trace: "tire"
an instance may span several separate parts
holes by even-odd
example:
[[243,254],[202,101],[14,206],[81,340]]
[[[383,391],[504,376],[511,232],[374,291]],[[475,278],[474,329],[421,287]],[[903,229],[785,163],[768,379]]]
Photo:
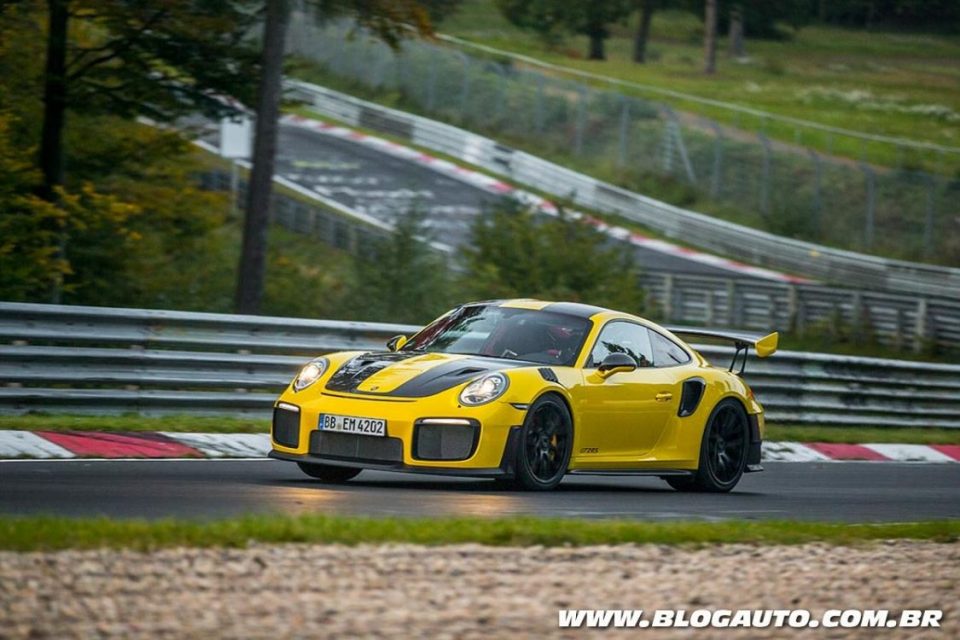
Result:
[[309,476],[328,483],[343,483],[357,476],[363,470],[354,468],[333,466],[313,463],[308,463],[298,462],[297,464],[302,471]]
[[554,395],[548,394],[538,399],[528,410],[522,429],[514,466],[515,474],[513,482],[515,488],[537,491],[552,490],[558,485],[567,471],[572,450],[573,432],[572,417],[564,402]]
[[700,448],[698,468],[693,477],[669,477],[665,479],[670,486],[679,491],[722,493],[731,491],[737,484],[742,476],[745,468],[749,446],[749,429],[747,415],[741,404],[734,399],[727,399],[720,402],[711,413],[704,431]]

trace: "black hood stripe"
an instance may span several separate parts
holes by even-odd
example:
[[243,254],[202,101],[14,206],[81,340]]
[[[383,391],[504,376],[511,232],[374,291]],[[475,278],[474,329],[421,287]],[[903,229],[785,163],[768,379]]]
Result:
[[481,374],[532,365],[525,361],[509,361],[495,358],[475,357],[458,358],[438,365],[405,382],[391,392],[381,393],[359,391],[358,388],[367,378],[393,364],[414,356],[423,355],[423,352],[398,352],[396,353],[369,353],[358,356],[346,362],[331,377],[326,386],[327,390],[378,396],[397,397],[424,397],[431,396],[466,382]]

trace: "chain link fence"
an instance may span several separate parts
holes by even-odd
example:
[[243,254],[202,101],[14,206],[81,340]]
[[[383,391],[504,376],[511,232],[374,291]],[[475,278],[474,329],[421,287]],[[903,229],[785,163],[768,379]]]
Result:
[[407,41],[398,52],[343,23],[320,25],[302,16],[292,23],[288,52],[319,65],[322,73],[358,92],[388,100],[404,108],[484,134],[578,170],[673,203],[781,235],[841,248],[902,259],[960,265],[960,179],[905,168],[893,169],[821,154],[804,146],[770,139],[762,133],[727,127],[709,119],[672,109],[668,106],[521,67],[511,62],[468,55],[455,49],[423,41]]

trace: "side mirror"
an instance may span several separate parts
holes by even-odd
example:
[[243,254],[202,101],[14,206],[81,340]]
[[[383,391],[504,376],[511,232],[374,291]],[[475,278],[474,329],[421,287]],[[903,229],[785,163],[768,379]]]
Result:
[[399,350],[408,342],[408,338],[403,335],[397,335],[390,339],[386,344],[389,351],[394,352]]
[[616,373],[629,372],[637,369],[637,363],[632,357],[624,353],[614,352],[606,356],[599,366],[597,371],[600,376],[605,379]]

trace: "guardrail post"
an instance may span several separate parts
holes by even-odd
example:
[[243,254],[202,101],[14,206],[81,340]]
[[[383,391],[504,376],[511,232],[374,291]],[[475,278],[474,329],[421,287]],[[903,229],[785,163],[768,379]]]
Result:
[[727,281],[726,291],[727,303],[727,326],[732,327],[738,326],[739,310],[737,303],[737,286],[735,281],[731,279]]
[[673,315],[673,303],[674,281],[674,274],[667,274],[664,276],[663,293],[663,317],[665,322],[671,322]]
[[713,289],[708,289],[705,293],[705,313],[704,324],[709,327],[714,325],[714,293]]
[[926,344],[928,337],[927,327],[928,317],[928,301],[924,298],[917,300],[917,306],[915,314],[915,329],[913,349],[916,353],[922,352]]
[[798,292],[796,284],[787,284],[786,309],[786,328],[790,331],[796,331],[798,322]]

